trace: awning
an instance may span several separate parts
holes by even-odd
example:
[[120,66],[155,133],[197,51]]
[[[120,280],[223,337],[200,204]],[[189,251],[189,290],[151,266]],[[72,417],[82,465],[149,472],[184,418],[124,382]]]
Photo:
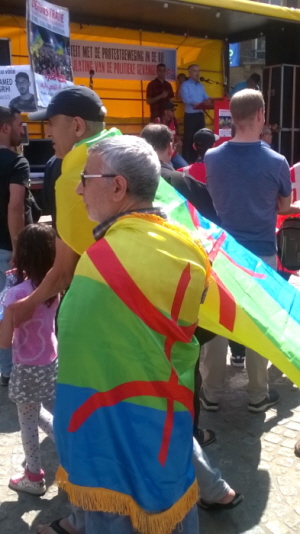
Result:
[[[164,32],[213,39],[227,39],[232,42],[245,39],[257,37],[277,28],[287,27],[291,23],[300,23],[300,10],[275,6],[246,0],[114,0],[58,0],[58,4],[69,9],[71,22],[107,26],[139,29],[146,31]],[[25,16],[25,0],[1,0],[1,13],[6,13]]]

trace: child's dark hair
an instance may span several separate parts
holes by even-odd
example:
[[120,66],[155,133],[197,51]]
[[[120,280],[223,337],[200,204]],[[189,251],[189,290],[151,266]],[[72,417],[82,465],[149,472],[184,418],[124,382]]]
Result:
[[[26,278],[30,279],[34,288],[38,287],[47,273],[52,268],[55,258],[55,240],[56,234],[53,228],[45,224],[30,224],[23,229],[18,236],[16,244],[16,251],[14,259],[15,267],[17,271],[18,283],[22,282]],[[45,304],[51,305],[55,297],[48,300]]]

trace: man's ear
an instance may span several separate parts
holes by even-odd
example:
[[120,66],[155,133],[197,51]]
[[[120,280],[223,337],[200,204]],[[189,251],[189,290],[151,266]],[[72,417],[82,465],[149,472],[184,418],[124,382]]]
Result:
[[119,202],[123,200],[128,190],[128,183],[126,179],[122,175],[118,175],[114,177],[113,182],[114,187],[113,188],[112,198],[114,202]]
[[0,129],[4,134],[8,134],[10,132],[11,128],[11,127],[8,123],[4,123]]
[[261,108],[258,110],[257,117],[259,121],[262,121],[262,119],[264,123],[265,121],[265,113],[263,108]]
[[173,149],[174,151],[173,147],[173,143],[171,141],[168,147],[168,155],[172,155],[173,153]]
[[75,135],[76,137],[81,138],[86,132],[86,124],[84,120],[80,117],[77,116],[73,118],[74,127]]

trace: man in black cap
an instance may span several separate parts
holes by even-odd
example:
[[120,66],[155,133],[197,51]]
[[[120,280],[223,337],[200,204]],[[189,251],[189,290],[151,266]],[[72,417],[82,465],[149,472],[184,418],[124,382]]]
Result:
[[[62,90],[53,96],[47,108],[30,114],[28,119],[36,121],[48,119],[48,135],[52,138],[56,157],[64,159],[62,168],[68,164],[68,175],[75,184],[68,182],[69,190],[68,198],[65,198],[66,205],[64,214],[59,214],[59,208],[57,204],[57,218],[59,224],[59,215],[64,217],[64,231],[71,234],[75,227],[80,227],[84,231],[85,220],[81,220],[81,211],[78,216],[77,205],[72,205],[73,199],[77,197],[75,190],[85,163],[82,159],[87,156],[87,147],[107,136],[120,134],[119,130],[113,128],[109,131],[105,130],[104,120],[106,111],[99,96],[89,88],[82,86],[73,86]],[[13,314],[15,326],[31,318],[36,306],[67,288],[72,279],[76,265],[80,256],[75,247],[69,246],[64,239],[57,237],[56,256],[54,265],[38,288],[28,297],[12,305]],[[82,146],[81,159],[74,154],[79,152],[71,149]],[[58,183],[64,180],[64,173],[56,182],[56,192]],[[58,223],[58,234],[62,233]]]
[[29,114],[29,119],[34,121],[49,120],[48,131],[48,136],[52,138],[56,156],[63,159],[76,143],[100,133],[104,128],[104,118],[106,113],[106,109],[103,105],[101,100],[95,92],[84,86],[71,86],[57,93],[52,98],[47,108]]
[[213,147],[216,141],[219,140],[219,136],[215,134],[208,128],[204,128],[199,130],[194,134],[193,141],[193,147],[197,154],[197,158],[195,163],[184,167],[177,170],[181,170],[196,180],[206,184],[206,171],[204,163],[204,156],[207,150]]

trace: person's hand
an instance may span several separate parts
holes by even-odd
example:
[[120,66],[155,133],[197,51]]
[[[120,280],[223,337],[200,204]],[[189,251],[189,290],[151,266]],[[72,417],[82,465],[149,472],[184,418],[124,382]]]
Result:
[[13,269],[15,265],[15,252],[13,249],[11,259],[10,258],[9,263],[11,267],[11,269]]
[[168,90],[167,92],[166,90],[162,92],[161,95],[161,99],[167,98],[168,96]]
[[8,308],[12,313],[13,326],[15,328],[19,327],[22,323],[27,321],[31,319],[33,315],[35,310],[35,306],[29,299],[29,297],[26,297],[9,305]]

